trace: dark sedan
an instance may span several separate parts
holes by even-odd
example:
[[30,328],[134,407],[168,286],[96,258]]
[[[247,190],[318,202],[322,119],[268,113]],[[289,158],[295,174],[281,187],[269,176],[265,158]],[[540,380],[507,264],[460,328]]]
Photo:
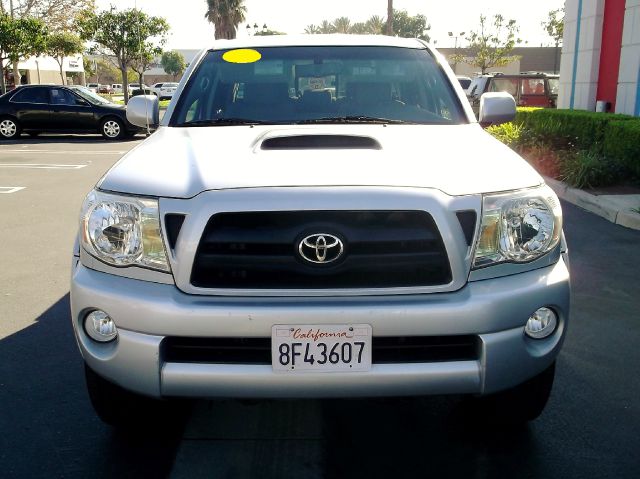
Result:
[[108,101],[84,87],[76,86],[60,86],[24,85],[0,97],[0,139],[16,139],[23,131],[34,136],[41,132],[68,133],[99,132],[108,140],[116,140],[135,134],[139,129],[127,121],[125,107]]

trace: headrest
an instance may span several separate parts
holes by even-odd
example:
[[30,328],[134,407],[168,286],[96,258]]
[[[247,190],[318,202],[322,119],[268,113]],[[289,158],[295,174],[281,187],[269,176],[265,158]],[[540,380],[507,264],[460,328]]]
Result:
[[244,93],[244,101],[248,103],[257,104],[274,104],[284,102],[289,100],[289,89],[287,83],[283,82],[278,82],[276,83],[249,83],[245,84]]
[[387,101],[391,99],[391,86],[389,83],[375,82],[352,82],[347,85],[347,97],[351,100],[361,103],[369,103],[383,101]]
[[318,91],[308,90],[303,93],[302,101],[305,105],[313,107],[320,106],[328,106],[331,102],[331,92],[327,90],[320,90]]

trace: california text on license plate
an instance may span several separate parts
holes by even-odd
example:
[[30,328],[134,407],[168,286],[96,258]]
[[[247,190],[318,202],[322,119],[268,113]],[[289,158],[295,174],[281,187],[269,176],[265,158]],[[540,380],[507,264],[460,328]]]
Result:
[[272,330],[272,367],[275,372],[359,372],[371,370],[371,359],[372,329],[370,325],[364,324],[352,325],[273,325]]

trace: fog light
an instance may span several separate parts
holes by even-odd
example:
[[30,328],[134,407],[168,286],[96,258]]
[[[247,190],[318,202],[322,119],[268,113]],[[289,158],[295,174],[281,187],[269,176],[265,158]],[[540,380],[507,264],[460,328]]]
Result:
[[87,315],[84,321],[84,329],[88,336],[99,342],[108,342],[116,338],[117,334],[117,329],[113,320],[104,311],[96,310]]
[[525,333],[530,337],[536,339],[541,339],[547,337],[554,332],[558,323],[556,313],[549,308],[543,307],[534,312],[528,320],[525,327]]

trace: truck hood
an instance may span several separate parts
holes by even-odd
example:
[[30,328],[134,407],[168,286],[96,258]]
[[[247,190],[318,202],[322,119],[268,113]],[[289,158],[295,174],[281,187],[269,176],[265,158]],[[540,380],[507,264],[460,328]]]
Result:
[[149,138],[123,157],[99,182],[99,189],[130,194],[179,198],[189,198],[207,190],[265,187],[310,186],[377,186],[434,188],[454,196],[504,191],[536,186],[544,182],[531,166],[510,149],[492,137],[476,124],[462,125],[350,125],[274,126],[162,127]]

